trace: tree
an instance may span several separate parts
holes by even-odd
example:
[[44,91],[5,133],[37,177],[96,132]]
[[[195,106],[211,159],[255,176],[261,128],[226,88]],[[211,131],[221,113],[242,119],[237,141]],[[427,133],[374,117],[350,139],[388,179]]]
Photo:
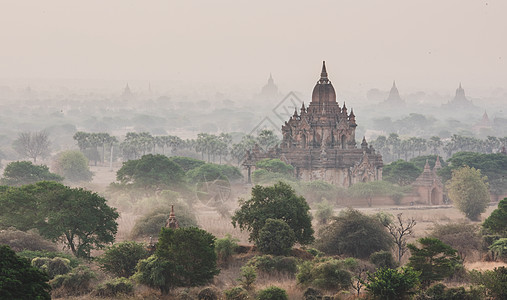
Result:
[[421,174],[422,170],[412,163],[403,160],[399,160],[384,166],[382,176],[383,174],[383,180],[402,186],[408,185],[415,181],[420,174]]
[[482,285],[486,288],[488,296],[490,296],[494,299],[507,299],[507,268],[502,266],[503,267],[494,268],[494,270],[487,270],[481,273],[481,272],[474,270],[471,271],[472,282]]
[[172,161],[179,165],[185,173],[186,172],[195,169],[205,164],[205,162],[204,161],[188,157],[176,156],[175,156],[168,158]]
[[141,283],[160,289],[163,294],[167,294],[172,289],[176,287],[190,287],[203,285],[214,279],[212,278],[220,272],[216,267],[216,255],[214,247],[215,237],[206,231],[194,227],[173,229],[169,228],[162,228],[157,245],[155,254],[147,259],[141,260],[138,264],[136,274],[133,276]]
[[367,216],[356,210],[350,208],[341,212],[338,216],[333,218],[330,224],[322,228],[319,232],[319,237],[316,243],[316,247],[327,254],[332,255],[348,255],[353,257],[366,259],[373,253],[382,250],[389,250],[392,244],[391,238],[381,223],[374,217]]
[[185,175],[181,167],[167,157],[159,154],[155,155],[151,154],[147,154],[136,160],[131,160],[124,162],[122,166],[117,172],[116,179],[120,182],[120,186],[124,188],[136,188],[144,190],[147,194],[151,194],[157,190],[164,190],[168,189],[175,190],[182,190]]
[[55,174],[56,173],[62,176],[67,180],[71,182],[91,181],[93,174],[89,169],[88,160],[81,152],[72,150],[68,150],[59,153],[56,157],[54,163]]
[[259,232],[259,236],[255,243],[258,247],[259,251],[265,254],[282,255],[286,255],[290,253],[290,251],[296,240],[294,232],[285,221],[278,219],[267,219],[265,224]]
[[464,261],[466,257],[477,251],[481,251],[483,246],[481,237],[478,231],[478,225],[464,222],[458,222],[460,223],[437,224],[436,223],[429,236],[436,238],[455,249],[462,262]]
[[32,184],[41,181],[54,181],[59,182],[63,181],[63,177],[56,174],[50,172],[48,167],[45,165],[35,165],[29,161],[17,161],[10,163],[5,167],[3,177],[0,181],[0,183],[4,185],[15,186],[19,186],[27,184]]
[[296,276],[298,283],[304,286],[312,286],[323,289],[335,291],[340,290],[347,290],[351,285],[352,274],[351,272],[359,266],[357,260],[350,258],[345,259],[325,258],[323,259],[315,259],[312,261],[306,261],[299,265],[298,272]]
[[250,231],[250,241],[255,241],[258,239],[260,230],[264,227],[267,219],[280,219],[286,222],[294,232],[296,237],[296,241],[302,244],[310,244],[313,240],[313,230],[311,224],[312,217],[309,211],[310,208],[303,197],[297,196],[292,188],[285,183],[280,182],[272,186],[264,187],[257,185],[252,188],[252,198],[246,201],[242,199],[239,201],[240,209],[236,211],[232,219],[232,223],[234,227],[239,226],[240,229]]
[[23,157],[27,157],[33,159],[33,162],[36,163],[37,157],[47,157],[50,153],[50,147],[49,134],[44,131],[30,133],[32,132],[23,132],[19,134],[17,139],[13,143],[13,148]]
[[1,245],[0,250],[0,299],[38,299],[42,300],[47,299],[51,299],[50,292],[51,288],[47,282],[49,279],[47,275],[35,267],[32,267],[30,263],[27,259],[20,257],[6,245]]
[[125,241],[123,242],[114,244],[106,249],[103,255],[98,260],[99,263],[102,269],[111,273],[118,277],[123,277],[127,278],[131,276],[135,273],[135,268],[139,260],[147,258],[148,254],[143,244],[132,241]]
[[460,211],[464,213],[467,218],[474,221],[478,220],[480,214],[485,211],[490,200],[488,189],[488,185],[486,182],[487,178],[482,176],[480,170],[466,166],[464,167],[453,171],[452,177],[450,181],[447,185],[448,193],[449,197],[453,203]]
[[459,264],[459,259],[455,250],[438,239],[429,237],[428,237],[418,239],[418,241],[422,248],[418,248],[415,244],[409,244],[407,245],[411,252],[411,256],[407,265],[417,271],[421,271],[420,279],[425,287],[429,286],[432,282],[441,280],[453,274],[454,271]]
[[398,262],[401,263],[401,259],[408,249],[407,250],[406,243],[407,237],[413,234],[413,229],[416,224],[415,218],[406,219],[408,220],[403,220],[402,213],[399,213],[394,221],[389,218],[385,218],[381,220],[382,224],[387,228],[394,241],[394,242],[398,249],[397,254]]
[[409,267],[407,268],[402,268],[399,270],[387,268],[381,268],[372,274],[368,274],[368,282],[366,286],[367,291],[376,299],[388,300],[409,299],[410,295],[415,293],[415,289],[419,284],[419,277],[420,272],[415,271]]
[[258,292],[257,298],[259,300],[287,300],[289,299],[287,293],[284,289],[275,286],[270,286]]
[[483,227],[493,232],[498,234],[505,235],[507,228],[507,198],[505,198],[499,202],[498,206],[484,222]]
[[26,185],[19,188],[12,187],[0,194],[0,203],[3,209],[0,216],[12,226],[25,230],[37,228],[43,237],[56,241],[60,240],[71,249],[74,255],[81,257],[89,257],[91,249],[101,249],[108,243],[112,243],[117,230],[116,220],[119,216],[115,209],[108,206],[105,199],[95,193],[79,188],[73,189],[58,183],[45,181],[30,185]]

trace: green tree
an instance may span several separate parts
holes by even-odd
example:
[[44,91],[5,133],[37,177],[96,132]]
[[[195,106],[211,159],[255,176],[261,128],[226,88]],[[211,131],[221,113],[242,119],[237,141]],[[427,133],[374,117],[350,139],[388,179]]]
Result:
[[492,297],[492,299],[507,299],[507,268],[502,266],[494,269],[495,270],[487,270],[481,273],[481,272],[474,270],[471,271],[471,277],[473,282],[477,284],[484,285],[487,291],[488,296]]
[[56,156],[54,163],[55,174],[56,173],[62,176],[67,180],[71,182],[87,181],[91,181],[93,174],[89,169],[88,160],[81,152],[77,151],[70,150],[61,152]]
[[102,269],[111,273],[118,277],[123,277],[127,278],[131,276],[135,273],[135,268],[139,260],[147,258],[148,254],[145,245],[132,241],[126,241],[114,244],[106,249],[103,255],[97,259]]
[[195,169],[206,163],[205,161],[200,160],[188,157],[176,156],[175,156],[168,158],[172,161],[179,165],[185,173],[186,172]]
[[408,185],[414,182],[417,178],[423,171],[413,163],[402,160],[398,160],[396,161],[384,166],[382,172],[383,180],[402,186]]
[[3,177],[0,181],[1,185],[18,186],[29,184],[32,184],[41,181],[55,181],[59,182],[63,181],[63,177],[59,175],[50,172],[48,167],[45,165],[35,165],[29,161],[17,161],[10,163],[5,167]]
[[420,272],[415,271],[409,267],[407,268],[402,268],[399,270],[387,268],[381,268],[372,274],[368,274],[368,282],[366,286],[367,291],[376,299],[389,300],[396,300],[409,299],[411,294],[415,294],[416,289],[419,284],[419,277]]
[[282,255],[286,255],[290,253],[290,251],[296,240],[294,232],[289,226],[286,222],[280,219],[267,219],[265,224],[259,232],[258,238],[255,242],[256,245],[261,252],[265,254]]
[[298,272],[296,276],[298,283],[304,286],[312,286],[331,291],[346,290],[351,287],[352,279],[352,272],[358,265],[358,261],[352,258],[342,259],[341,260],[333,258],[325,258],[323,259],[315,259],[312,261],[306,261],[299,265]]
[[462,262],[466,257],[476,252],[481,251],[483,246],[481,236],[478,229],[479,226],[475,224],[471,224],[464,222],[460,222],[456,223],[440,224],[435,224],[429,236],[436,238],[455,249]]
[[389,250],[393,243],[389,234],[377,218],[365,215],[356,210],[350,208],[343,211],[336,217],[334,217],[329,225],[323,227],[319,232],[319,237],[316,242],[316,247],[327,254],[332,255],[347,255],[359,258],[367,258],[373,253],[382,250]]
[[411,256],[407,265],[417,271],[421,272],[420,279],[424,286],[429,286],[432,282],[441,280],[453,274],[454,271],[459,264],[459,258],[457,255],[455,250],[438,239],[429,237],[428,237],[418,239],[418,241],[422,248],[418,248],[415,244],[409,244],[407,245],[411,252]]
[[40,300],[47,299],[51,299],[50,292],[51,288],[47,282],[49,279],[47,275],[31,265],[27,259],[20,257],[12,250],[8,246],[2,245],[0,248],[0,299],[35,299]]
[[285,290],[275,286],[271,286],[269,287],[264,289],[260,291],[259,292],[256,299],[259,300],[288,300],[288,296],[286,291]]
[[157,245],[155,254],[147,259],[141,260],[138,264],[136,273],[134,276],[141,283],[152,287],[159,288],[163,294],[167,294],[172,289],[176,287],[190,287],[204,285],[213,279],[219,272],[216,266],[216,255],[214,247],[215,237],[206,231],[193,227],[188,228],[180,228],[176,229],[162,228]]
[[168,189],[175,190],[182,190],[185,175],[181,167],[164,155],[160,155],[146,154],[141,159],[125,161],[122,166],[117,172],[116,179],[119,181],[122,188],[136,188],[144,190],[146,193],[151,194],[157,190],[164,190]]
[[232,225],[237,226],[242,230],[246,230],[250,232],[250,241],[254,241],[258,239],[260,230],[264,227],[267,219],[280,219],[286,222],[294,232],[296,237],[296,241],[302,244],[308,244],[314,241],[313,234],[314,232],[311,225],[311,215],[309,211],[310,208],[303,197],[297,196],[292,188],[285,183],[280,182],[272,186],[264,187],[257,185],[252,188],[252,198],[247,200],[240,199],[240,209],[236,211],[232,219]]
[[490,200],[488,189],[488,185],[486,182],[487,178],[482,176],[480,170],[466,166],[456,170],[454,170],[450,181],[447,185],[448,193],[449,197],[455,206],[468,218],[475,221],[479,218],[480,214],[485,211]]
[[507,198],[503,198],[499,203],[498,206],[484,222],[483,227],[497,234],[506,235],[507,227]]

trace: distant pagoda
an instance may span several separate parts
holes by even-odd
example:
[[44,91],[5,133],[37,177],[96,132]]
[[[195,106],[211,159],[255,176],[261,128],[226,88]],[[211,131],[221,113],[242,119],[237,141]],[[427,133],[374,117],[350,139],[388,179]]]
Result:
[[393,84],[388,97],[384,100],[383,104],[390,106],[397,106],[395,107],[405,106],[406,104],[404,100],[400,97],[399,92],[397,88],[396,83],[397,82],[393,81]]

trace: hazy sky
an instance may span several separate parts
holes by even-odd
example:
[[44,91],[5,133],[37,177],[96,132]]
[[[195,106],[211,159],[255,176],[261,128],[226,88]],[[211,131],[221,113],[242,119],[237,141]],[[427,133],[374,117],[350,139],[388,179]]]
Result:
[[263,85],[271,71],[277,82],[287,89],[310,90],[318,78],[322,59],[326,60],[331,79],[336,86],[348,89],[378,87],[388,89],[394,79],[405,89],[454,90],[460,81],[470,89],[507,88],[507,0],[434,0],[248,1],[235,0],[225,1],[128,1],[124,0],[74,1],[43,1],[1,0],[0,5],[0,78],[100,79],[115,80],[180,80],[192,82],[209,82],[219,85]]

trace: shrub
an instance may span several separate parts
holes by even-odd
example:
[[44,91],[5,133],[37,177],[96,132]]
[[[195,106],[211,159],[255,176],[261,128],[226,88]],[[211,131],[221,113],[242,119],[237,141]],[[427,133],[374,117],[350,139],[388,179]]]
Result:
[[50,279],[52,279],[58,275],[63,275],[69,273],[71,270],[70,262],[68,259],[59,257],[52,258],[40,257],[36,257],[31,262],[32,266],[36,267],[43,271],[47,273]]
[[462,223],[451,223],[443,225],[436,224],[433,229],[430,235],[440,240],[446,244],[457,250],[459,257],[463,260],[469,255],[473,254],[474,251],[480,251],[482,246],[481,238],[478,229],[478,225],[461,222]]
[[218,300],[219,298],[219,291],[211,287],[207,287],[203,289],[198,293],[198,300]]
[[96,296],[103,297],[115,297],[119,295],[132,295],[134,292],[134,287],[132,283],[129,279],[122,277],[118,277],[120,278],[115,278],[98,285],[94,293]]
[[474,270],[470,271],[470,275],[472,282],[482,285],[486,288],[487,295],[495,299],[507,299],[507,268],[502,266],[494,269],[495,270],[487,270],[481,273],[481,272]]
[[434,285],[429,288],[415,299],[420,300],[432,299],[439,300],[480,300],[485,298],[485,293],[484,288],[474,288],[472,285],[468,291],[463,287],[458,287],[448,288],[443,284],[439,283]]
[[60,252],[38,251],[32,251],[26,250],[18,253],[17,254],[30,260],[31,261],[35,258],[48,258],[50,259],[58,257],[61,258],[68,260],[69,262],[70,267],[74,268],[78,266],[81,262],[79,259],[72,255],[65,253]]
[[286,255],[290,253],[290,251],[296,240],[294,232],[289,226],[286,222],[280,219],[267,219],[264,225],[260,231],[258,237],[255,242],[260,252],[265,254],[282,255]]
[[392,253],[389,251],[379,251],[372,254],[369,259],[371,263],[375,265],[376,268],[388,268],[393,269],[397,267],[397,264],[393,257]]
[[68,273],[64,275],[58,275],[53,279],[49,282],[53,290],[58,290],[55,295],[79,295],[88,293],[90,290],[90,283],[93,278],[95,278],[95,274],[87,267],[83,266],[79,266]]
[[288,296],[285,290],[275,286],[271,286],[267,288],[262,290],[258,293],[257,298],[259,300],[288,300]]
[[91,181],[93,174],[89,169],[88,163],[88,159],[79,151],[75,150],[69,150],[62,152],[58,153],[54,161],[54,165],[53,166],[55,173],[64,177],[66,181],[74,182],[87,181]]
[[40,235],[33,231],[23,232],[12,227],[5,230],[0,230],[0,244],[7,245],[13,250],[17,252],[25,250],[38,251],[56,251],[56,245],[40,236]]
[[368,274],[368,282],[366,285],[366,290],[376,298],[381,299],[405,299],[408,295],[413,294],[415,289],[419,283],[419,272],[415,271],[411,268],[403,268],[400,270],[385,268],[381,268],[372,274]]
[[277,272],[283,273],[287,273],[293,276],[297,271],[297,266],[298,262],[296,258],[292,257],[278,256],[266,255],[261,256],[256,256],[249,260],[246,264],[254,267],[258,270],[269,274],[273,274]]
[[225,297],[226,300],[247,300],[249,297],[247,290],[239,286],[236,286],[224,291]]
[[489,247],[489,249],[495,256],[495,257],[505,260],[507,256],[507,238],[501,238],[497,240]]
[[304,299],[307,300],[316,300],[323,295],[322,294],[319,290],[314,289],[310,287],[306,289],[303,295]]
[[[157,236],[159,233],[162,227],[164,227],[169,216],[171,208],[169,207],[164,207],[162,208],[156,208],[151,212],[138,219],[131,232],[131,237],[135,238],[151,236]],[[185,205],[179,202],[174,206],[175,212],[180,228],[189,227],[197,227],[197,221],[193,212]]]
[[99,264],[102,269],[115,275],[115,276],[128,278],[135,273],[135,268],[139,260],[148,257],[148,253],[143,244],[132,241],[127,241],[111,245],[98,260]]
[[227,234],[224,238],[220,239],[217,239],[215,243],[215,250],[217,254],[218,261],[221,263],[226,263],[234,253],[238,246],[237,242],[240,240],[234,238],[229,234]]
[[333,209],[333,208],[329,203],[327,200],[323,200],[322,202],[317,205],[317,210],[315,214],[315,216],[319,224],[327,224],[330,219],[333,215],[334,214]]
[[241,266],[240,273],[241,277],[238,280],[245,289],[250,290],[252,287],[257,277],[256,267],[250,265],[246,265],[242,267]]
[[328,290],[339,290],[348,289],[351,284],[352,274],[350,271],[357,266],[357,261],[354,259],[347,259],[341,260],[330,258],[324,259],[316,259],[313,261],[308,261],[299,265],[297,277],[297,282],[305,286],[312,286]]

